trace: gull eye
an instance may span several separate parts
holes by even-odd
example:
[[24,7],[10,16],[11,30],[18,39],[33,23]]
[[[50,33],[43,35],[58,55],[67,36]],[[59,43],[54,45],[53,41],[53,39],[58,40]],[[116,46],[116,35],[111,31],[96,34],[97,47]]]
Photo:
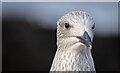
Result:
[[92,27],[92,31],[95,27],[95,26],[94,24]]
[[65,28],[69,29],[68,28],[70,27],[69,23],[65,23]]

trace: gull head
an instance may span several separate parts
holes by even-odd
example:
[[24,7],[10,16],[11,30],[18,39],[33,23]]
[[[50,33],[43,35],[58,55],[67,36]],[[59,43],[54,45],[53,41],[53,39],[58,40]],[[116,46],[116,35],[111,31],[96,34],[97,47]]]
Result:
[[88,13],[81,11],[73,11],[75,12],[71,12],[63,16],[58,20],[57,25],[57,45],[67,47],[71,47],[71,45],[83,45],[87,47],[91,48],[94,34],[95,24],[93,19]]

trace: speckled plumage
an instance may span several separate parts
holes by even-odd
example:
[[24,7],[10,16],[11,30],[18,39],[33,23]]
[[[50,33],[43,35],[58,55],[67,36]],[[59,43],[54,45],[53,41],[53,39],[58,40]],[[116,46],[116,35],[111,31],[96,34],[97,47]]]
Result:
[[[93,18],[86,13],[81,11],[74,11],[76,12],[71,12],[62,17],[61,18],[57,23],[57,49],[56,54],[53,61],[50,71],[95,71],[95,69],[93,59],[91,54],[91,50],[90,47],[88,47],[84,44],[80,42],[78,41],[80,40],[75,37],[78,36],[82,36],[85,31],[87,31],[92,41],[94,32],[95,31],[91,30],[92,25],[94,25],[94,23]],[[70,24],[71,27],[69,29],[65,29],[64,24],[65,22],[66,24],[66,22]]]

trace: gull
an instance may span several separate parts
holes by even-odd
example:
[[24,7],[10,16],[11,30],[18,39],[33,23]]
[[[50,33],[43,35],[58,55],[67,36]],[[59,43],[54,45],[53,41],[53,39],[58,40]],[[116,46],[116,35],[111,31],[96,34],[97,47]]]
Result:
[[74,12],[70,12],[60,18],[57,22],[57,50],[53,61],[52,64],[50,71],[95,71],[95,67],[91,52],[92,47],[92,43],[94,35],[95,24],[93,19],[88,13],[81,11],[72,11]]

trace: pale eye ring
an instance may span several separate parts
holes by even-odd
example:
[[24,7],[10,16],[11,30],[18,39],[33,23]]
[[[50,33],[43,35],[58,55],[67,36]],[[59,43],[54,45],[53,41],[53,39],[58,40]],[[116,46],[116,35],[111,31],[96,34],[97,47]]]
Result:
[[67,30],[70,26],[69,23],[65,23],[65,27]]

